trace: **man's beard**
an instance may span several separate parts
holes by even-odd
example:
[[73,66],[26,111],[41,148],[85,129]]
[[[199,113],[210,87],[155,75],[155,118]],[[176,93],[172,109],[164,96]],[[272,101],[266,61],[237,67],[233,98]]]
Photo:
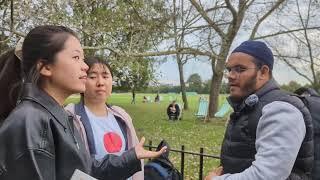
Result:
[[257,78],[256,80],[257,75],[257,71],[247,82],[246,80],[246,84],[245,82],[243,89],[244,87],[243,91],[245,95],[244,98],[252,94],[256,91],[256,86]]
[[241,102],[247,97],[252,94],[256,91],[256,86],[257,78],[256,80],[257,74],[257,73],[256,71],[254,75],[252,75],[252,77],[248,80],[247,80],[243,86],[242,88],[241,86],[241,91],[243,92],[243,96],[241,97],[230,97],[233,102]]

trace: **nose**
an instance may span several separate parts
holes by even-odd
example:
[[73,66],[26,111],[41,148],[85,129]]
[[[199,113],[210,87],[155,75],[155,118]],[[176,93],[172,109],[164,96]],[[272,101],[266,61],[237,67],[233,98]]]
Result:
[[236,73],[231,69],[230,71],[226,69],[225,69],[223,73],[224,77],[227,78],[227,79],[237,77],[235,75]]
[[238,78],[238,74],[234,71],[231,70],[231,71],[226,74],[226,78],[230,81],[229,82],[232,80],[234,80]]
[[83,61],[81,66],[81,70],[87,72],[89,68],[87,64]]
[[103,86],[104,84],[104,80],[102,76],[98,76],[97,79],[97,86]]

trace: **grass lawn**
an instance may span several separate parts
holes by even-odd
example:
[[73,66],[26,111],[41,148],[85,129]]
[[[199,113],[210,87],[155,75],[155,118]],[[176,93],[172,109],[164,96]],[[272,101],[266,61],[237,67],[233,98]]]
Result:
[[[214,155],[219,155],[220,151],[220,148],[225,129],[225,119],[213,119],[208,123],[203,123],[203,121],[198,119],[194,116],[198,106],[199,95],[188,96],[190,110],[183,110],[183,119],[180,121],[168,121],[166,113],[166,108],[169,104],[169,100],[177,98],[178,103],[182,102],[180,95],[174,94],[161,94],[163,100],[159,103],[150,102],[148,103],[142,103],[142,96],[150,96],[150,100],[154,100],[155,94],[136,94],[136,104],[130,104],[131,100],[131,94],[125,93],[113,94],[108,101],[109,104],[121,106],[123,108],[131,115],[136,130],[140,139],[143,135],[146,139],[146,145],[150,139],[155,147],[163,138],[168,142],[172,149],[181,149],[181,145],[184,145],[187,151],[199,152],[200,148],[204,147],[204,153]],[[199,156],[185,155],[185,179],[198,179],[199,175]],[[219,165],[219,161],[211,158],[204,158],[204,175],[206,175],[208,171]],[[170,158],[177,168],[180,170],[180,153],[170,152]],[[67,102],[73,101],[73,102],[79,99],[75,97],[70,97]],[[226,96],[220,96],[221,100]]]

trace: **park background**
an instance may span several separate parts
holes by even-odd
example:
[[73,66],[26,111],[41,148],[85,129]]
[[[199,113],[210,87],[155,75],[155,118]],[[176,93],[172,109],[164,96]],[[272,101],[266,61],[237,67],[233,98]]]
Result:
[[[202,146],[205,153],[219,155],[220,147],[223,136],[228,115],[218,119],[214,116],[228,94],[228,88],[223,73],[226,59],[234,47],[238,46],[243,41],[249,39],[263,41],[272,49],[275,59],[274,76],[284,90],[292,91],[302,86],[312,87],[319,91],[320,87],[320,32],[319,17],[320,2],[316,0],[19,0],[0,0],[0,55],[15,47],[18,41],[34,26],[47,24],[62,25],[72,28],[78,34],[85,51],[86,56],[93,55],[101,56],[109,61],[113,69],[114,79],[113,94],[108,103],[121,106],[131,115],[139,137],[145,136],[147,140],[152,140],[155,146],[162,139],[166,139],[173,148],[180,149],[181,145],[185,145],[186,150],[198,152]],[[177,99],[184,107],[182,121],[172,122],[167,120],[165,111],[171,99]],[[185,179],[198,179],[198,157],[186,157]],[[198,109],[200,96],[206,97],[209,103],[207,115],[203,118],[198,119],[195,115]],[[204,174],[214,167],[219,166],[219,161],[205,158]],[[152,101],[158,92],[163,100],[159,103],[142,103],[142,96],[149,96]],[[171,158],[179,170],[179,155],[172,154]],[[130,104],[132,93],[137,93],[136,104]],[[69,98],[67,102],[78,100],[77,94]]]

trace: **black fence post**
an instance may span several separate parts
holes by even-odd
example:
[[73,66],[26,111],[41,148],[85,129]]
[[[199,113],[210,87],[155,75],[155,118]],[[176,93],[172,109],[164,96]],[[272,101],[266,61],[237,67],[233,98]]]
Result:
[[[149,140],[149,151],[152,151],[152,142],[153,141]],[[151,161],[151,158],[149,158],[149,161]]]
[[183,144],[181,147],[181,171],[182,179],[184,179],[184,153],[185,147]]
[[203,178],[203,153],[204,149],[202,148],[200,148],[200,165],[199,169],[200,167],[199,172],[199,180],[202,180]]
[[[198,156],[199,156],[199,162],[200,160],[199,169],[199,180],[202,180],[203,178],[203,170],[204,166],[203,165],[204,157],[209,158],[220,159],[220,156],[213,155],[207,154],[204,153],[204,148],[201,147],[199,152],[186,151],[184,145],[181,145],[181,150],[175,149],[170,149],[171,152],[180,153],[181,155],[181,160],[180,158],[181,165],[180,174],[181,172],[182,179],[184,179],[184,175],[185,161],[185,154],[189,155]],[[148,150],[153,151],[151,150],[157,148],[152,146],[152,142],[153,141],[149,140],[149,145],[145,145],[144,147],[148,147]],[[151,160],[150,158],[149,161]]]
[[153,141],[149,140],[149,151],[152,151],[152,142]]

